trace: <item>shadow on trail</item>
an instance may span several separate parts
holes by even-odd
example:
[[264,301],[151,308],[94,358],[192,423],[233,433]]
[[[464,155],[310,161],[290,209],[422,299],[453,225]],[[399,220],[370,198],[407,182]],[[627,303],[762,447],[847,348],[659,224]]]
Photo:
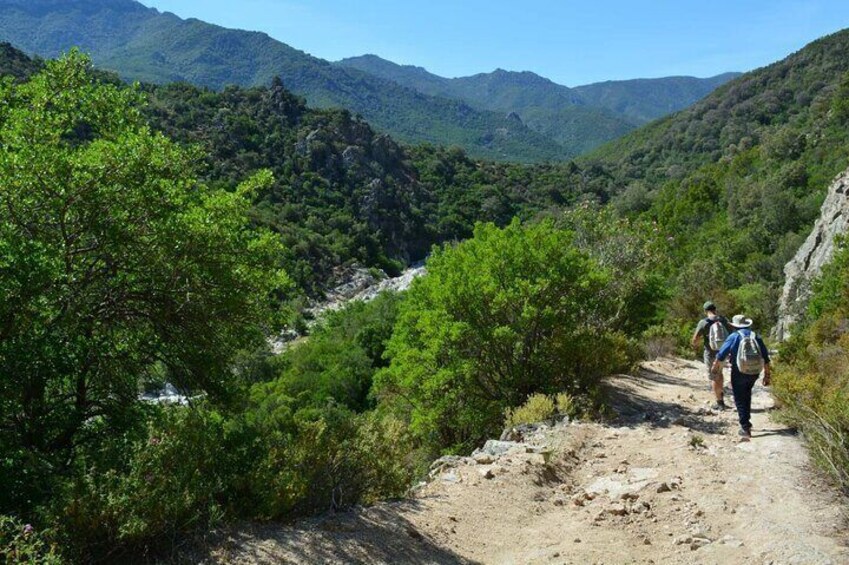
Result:
[[694,410],[680,401],[666,401],[649,396],[653,384],[671,385],[694,391],[706,396],[706,390],[691,381],[674,377],[643,368],[637,376],[621,375],[607,384],[606,391],[608,400],[618,415],[615,421],[618,425],[633,426],[647,424],[657,427],[666,428],[672,426],[682,426],[706,434],[726,434],[730,424],[724,419],[719,419],[711,412],[705,413],[705,408]]
[[755,439],[759,437],[772,436],[793,437],[798,435],[798,431],[793,428],[784,428],[780,429],[760,430],[752,430],[752,438]]
[[[401,516],[401,512],[416,512],[420,504],[413,500],[407,500],[364,509],[359,509],[314,519],[295,527],[273,524],[256,525],[228,532],[214,544],[217,559],[227,563],[237,556],[243,562],[246,558],[257,563],[359,563],[460,564],[468,565],[477,563],[462,557],[423,534],[412,523]],[[201,551],[197,561],[215,562],[209,551]]]

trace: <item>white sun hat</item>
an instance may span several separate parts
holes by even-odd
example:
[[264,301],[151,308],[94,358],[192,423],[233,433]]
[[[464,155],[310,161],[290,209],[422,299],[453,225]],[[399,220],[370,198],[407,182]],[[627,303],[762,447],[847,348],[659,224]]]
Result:
[[729,324],[737,328],[746,328],[750,327],[753,323],[753,319],[747,318],[743,314],[739,314],[732,317],[731,323]]

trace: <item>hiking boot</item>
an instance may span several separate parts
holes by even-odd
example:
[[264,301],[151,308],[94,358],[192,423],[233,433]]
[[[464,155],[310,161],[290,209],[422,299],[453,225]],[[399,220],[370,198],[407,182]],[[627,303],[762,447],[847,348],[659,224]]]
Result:
[[738,433],[741,442],[747,442],[751,440],[751,431],[746,429],[741,429]]
[[715,411],[723,411],[727,409],[727,407],[724,401],[718,401],[711,405],[711,409]]

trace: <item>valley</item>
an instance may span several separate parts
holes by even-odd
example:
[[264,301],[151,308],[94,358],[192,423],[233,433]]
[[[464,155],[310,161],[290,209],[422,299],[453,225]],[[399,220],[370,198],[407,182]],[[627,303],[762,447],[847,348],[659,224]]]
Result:
[[[752,72],[603,82],[567,88],[535,73],[502,70],[451,79],[369,55],[329,62],[259,33],[226,28],[146,7],[133,0],[5,0],[0,6],[0,126],[0,557],[12,563],[176,562],[651,563],[846,563],[846,514],[849,485],[849,250],[844,237],[849,147],[849,28],[831,34]],[[733,411],[711,410],[703,366],[693,360],[691,338],[707,299],[725,316],[747,316],[776,353],[771,387],[755,386],[753,441],[740,442]]]

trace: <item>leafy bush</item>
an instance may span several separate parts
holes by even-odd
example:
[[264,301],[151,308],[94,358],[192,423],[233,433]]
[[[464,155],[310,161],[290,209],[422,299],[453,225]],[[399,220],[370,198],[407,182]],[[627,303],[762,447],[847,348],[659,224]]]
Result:
[[209,189],[195,180],[192,163],[195,155],[149,130],[141,117],[139,92],[99,82],[90,74],[88,59],[74,52],[60,60],[47,63],[45,70],[24,84],[0,83],[0,185],[0,351],[0,450],[18,465],[5,465],[0,482],[0,511],[29,509],[51,497],[53,481],[61,478],[75,448],[132,425],[139,382],[152,374],[164,372],[179,387],[223,395],[232,376],[228,363],[237,350],[260,343],[270,318],[271,292],[285,287],[285,277],[275,269],[281,249],[269,232],[249,229],[247,215],[252,193],[272,180],[265,172],[230,192]]
[[546,421],[553,417],[557,411],[554,400],[550,397],[542,394],[534,394],[529,396],[526,402],[520,406],[513,408],[508,408],[505,412],[505,427],[512,427],[523,424],[527,424]]
[[849,375],[849,270],[849,250],[843,243],[830,264],[824,268],[821,276],[814,284],[815,293],[811,301],[808,315],[789,341],[783,345],[781,352],[782,363],[777,367],[774,385],[775,391],[783,406],[786,419],[801,429],[807,438],[814,459],[845,491],[849,492]]
[[330,312],[317,326],[308,340],[286,351],[275,363],[279,371],[274,380],[260,386],[276,389],[280,393],[296,399],[298,406],[322,407],[331,400],[356,412],[374,408],[373,400],[370,396],[373,374],[385,364],[383,354],[397,316],[398,309],[401,299],[397,294],[384,293],[369,302],[356,301],[335,312]]
[[[74,466],[76,472],[65,485],[63,493],[45,515],[56,527],[51,539],[61,541],[64,556],[77,562],[119,557],[123,553],[153,556],[172,550],[174,541],[187,533],[206,530],[223,522],[239,518],[288,520],[301,516],[402,495],[412,480],[415,469],[409,433],[398,420],[373,413],[359,415],[339,406],[295,411],[278,409],[273,418],[250,407],[243,413],[227,414],[204,404],[193,408],[168,408],[152,419],[143,439],[114,438],[126,456],[123,464],[96,452],[78,456]],[[278,403],[287,404],[287,399],[277,399]]]
[[399,319],[387,350],[391,365],[378,374],[376,385],[379,396],[406,416],[417,439],[434,448],[466,449],[500,427],[505,409],[518,405],[534,393],[552,394],[561,391],[584,396],[598,386],[600,378],[628,365],[628,340],[605,322],[611,319],[611,301],[602,300],[610,280],[607,272],[574,245],[574,235],[547,222],[524,226],[515,221],[505,229],[483,224],[477,226],[473,239],[435,251],[428,263],[428,275],[414,283],[400,309]]
[[[180,428],[181,445],[165,455],[177,476],[174,483],[166,483],[172,469],[150,459],[164,450],[138,448],[149,412],[137,399],[143,381],[167,379],[181,388],[224,400],[233,390],[232,359],[239,350],[256,348],[273,322],[273,293],[284,294],[288,280],[277,268],[282,250],[273,234],[249,226],[248,213],[255,191],[272,184],[270,173],[262,172],[230,191],[213,189],[196,180],[196,151],[181,147],[149,129],[140,111],[143,101],[137,89],[101,82],[92,74],[88,58],[74,52],[48,64],[27,83],[0,82],[0,259],[0,463],[0,512],[23,517],[37,527],[56,524],[62,550],[89,545],[97,553],[105,540],[132,540],[196,523],[200,505],[209,516],[222,504],[214,498],[216,473],[204,476],[198,471],[215,458],[213,438],[229,439],[228,433],[190,435],[190,427]],[[162,500],[140,496],[146,490]]]
[[512,427],[520,425],[546,421],[558,416],[573,416],[577,406],[574,397],[566,393],[559,393],[554,396],[548,396],[538,393],[530,395],[525,403],[515,408],[508,408],[505,412],[505,427]]
[[561,415],[570,416],[574,415],[577,407],[577,405],[574,397],[566,393],[558,393],[555,397],[555,403],[557,414]]
[[0,557],[7,563],[25,563],[43,565],[57,565],[62,562],[54,545],[50,544],[43,534],[39,532],[30,524],[25,524],[18,520],[6,515],[0,515]]

